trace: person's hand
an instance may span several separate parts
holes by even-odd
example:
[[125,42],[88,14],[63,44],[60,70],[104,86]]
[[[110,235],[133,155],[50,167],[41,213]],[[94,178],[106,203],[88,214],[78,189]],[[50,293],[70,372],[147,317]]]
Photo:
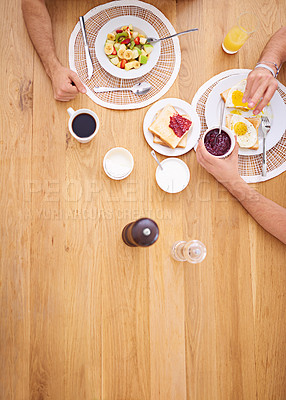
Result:
[[86,93],[86,89],[75,72],[61,65],[58,65],[51,74],[51,78],[53,89],[54,94],[54,98],[59,101],[69,101],[75,98],[78,93]]
[[221,183],[227,188],[231,185],[238,181],[241,181],[238,171],[238,150],[239,146],[237,140],[233,152],[228,157],[224,158],[217,158],[209,153],[206,149],[201,140],[200,140],[197,147],[196,153],[197,161],[211,174]]
[[[257,104],[253,114],[258,114],[269,102],[273,96],[278,86],[278,83],[271,73],[271,72],[264,68],[257,68],[250,72],[247,79],[247,83],[245,91],[243,98],[243,102],[248,102],[248,106],[251,108]],[[259,101],[262,97],[262,99],[259,103]]]

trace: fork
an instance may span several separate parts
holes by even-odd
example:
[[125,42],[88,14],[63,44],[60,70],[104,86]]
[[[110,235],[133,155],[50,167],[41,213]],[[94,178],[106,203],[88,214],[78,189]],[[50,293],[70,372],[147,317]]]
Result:
[[190,29],[182,32],[176,33],[172,35],[162,38],[156,38],[148,37],[146,41],[147,43],[154,44],[160,41],[184,34],[191,32],[196,31],[199,29],[197,28],[193,28],[195,29]]
[[265,177],[266,175],[266,136],[268,133],[271,127],[270,122],[267,116],[263,116],[261,117],[262,121],[262,125],[263,141],[263,151],[262,170],[262,176]]

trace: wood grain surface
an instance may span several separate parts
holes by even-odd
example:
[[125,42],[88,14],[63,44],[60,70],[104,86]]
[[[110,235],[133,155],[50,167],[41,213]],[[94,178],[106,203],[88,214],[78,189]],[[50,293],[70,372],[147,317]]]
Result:
[[[30,41],[22,17],[20,1],[0,0],[0,10],[2,14],[0,60],[1,116],[0,149],[1,212],[0,217],[1,248],[0,253],[0,400],[286,400],[286,253],[284,245],[264,231],[229,193],[197,164],[194,150],[181,157],[191,169],[191,183],[181,194],[169,195],[159,190],[154,177],[156,166],[142,132],[143,118],[148,108],[131,111],[115,111],[102,108],[82,94],[68,104],[54,101],[50,82]],[[252,68],[267,41],[278,28],[286,24],[285,0],[259,0],[247,1],[151,0],[152,4],[165,14],[177,31],[199,26],[199,33],[180,37],[182,60],[180,72],[174,84],[164,97],[177,97],[190,102],[199,87],[212,76],[230,68]],[[79,17],[103,1],[49,0],[47,4],[52,19],[57,52],[62,63],[68,66],[68,39]],[[235,56],[226,55],[221,49],[222,38],[241,11],[254,11],[260,19],[260,28]],[[97,137],[89,144],[80,145],[68,133],[67,107],[93,109],[102,123]],[[127,247],[121,240],[121,231],[126,224],[142,216],[154,218],[160,227],[159,241],[148,249]],[[114,145],[129,148],[135,159],[134,171],[122,182],[111,181],[103,172],[102,163],[105,153]],[[176,240],[199,239],[207,246],[207,258],[199,265],[176,262],[170,256],[170,248]],[[266,182],[253,185],[259,192],[286,207],[286,173]],[[286,68],[279,73],[279,80],[286,86]]]

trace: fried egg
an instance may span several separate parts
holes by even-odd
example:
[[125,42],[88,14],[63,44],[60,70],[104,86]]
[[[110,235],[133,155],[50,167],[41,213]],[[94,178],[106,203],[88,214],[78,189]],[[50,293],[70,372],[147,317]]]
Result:
[[226,107],[231,107],[240,108],[244,109],[249,110],[248,103],[243,103],[242,101],[244,94],[246,86],[246,79],[245,79],[233,86],[229,91],[226,101]]
[[257,140],[257,132],[253,124],[243,117],[242,116],[233,114],[232,117],[230,125],[231,130],[232,130],[237,137],[237,139],[238,143],[241,148],[249,148],[255,145],[255,144]]

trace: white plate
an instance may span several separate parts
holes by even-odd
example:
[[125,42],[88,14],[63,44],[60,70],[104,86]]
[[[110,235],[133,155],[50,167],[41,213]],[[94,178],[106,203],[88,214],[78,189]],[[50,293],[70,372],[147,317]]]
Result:
[[107,34],[117,29],[119,29],[123,26],[132,24],[135,30],[145,34],[148,37],[159,38],[158,34],[152,25],[140,18],[129,15],[115,18],[106,23],[99,31],[96,38],[94,46],[95,46],[95,54],[101,66],[109,73],[117,78],[128,79],[133,79],[141,77],[151,71],[151,70],[156,64],[160,55],[160,42],[156,43],[153,48],[153,50],[148,61],[145,65],[141,65],[139,69],[133,69],[129,71],[119,68],[112,64],[104,52],[104,46],[107,38]]
[[[276,91],[270,102],[270,105],[265,107],[262,115],[267,115],[271,122],[271,128],[266,139],[266,149],[267,151],[277,144],[286,129],[286,120],[284,116],[286,111],[285,105],[277,91]],[[219,124],[221,104],[222,100],[220,95],[223,91],[228,89],[247,77],[248,73],[239,73],[227,77],[218,82],[209,95],[205,107],[205,114],[206,122],[209,128],[215,125]],[[239,155],[255,155],[263,152],[263,144],[261,124],[258,131],[259,149],[255,150],[239,148]],[[251,111],[245,111],[242,115],[246,117],[254,114]],[[225,116],[229,110],[230,111],[234,109],[225,109]]]
[[[185,101],[177,98],[166,98],[168,99],[163,99],[153,104],[146,114],[143,123],[143,130],[145,138],[150,147],[160,154],[167,156],[179,156],[184,154],[191,150],[195,145],[199,139],[201,127],[199,118],[195,110],[195,108]],[[187,138],[187,144],[185,148],[177,148],[173,149],[153,142],[153,134],[149,131],[149,127],[156,118],[156,114],[168,104],[170,104],[177,110],[179,114],[185,114],[189,115],[192,121],[192,128]]]
[[157,183],[161,189],[168,193],[178,193],[185,189],[189,182],[190,178],[190,172],[188,167],[181,159],[175,158],[167,158],[161,162],[163,170],[158,166],[156,170],[156,179]]

